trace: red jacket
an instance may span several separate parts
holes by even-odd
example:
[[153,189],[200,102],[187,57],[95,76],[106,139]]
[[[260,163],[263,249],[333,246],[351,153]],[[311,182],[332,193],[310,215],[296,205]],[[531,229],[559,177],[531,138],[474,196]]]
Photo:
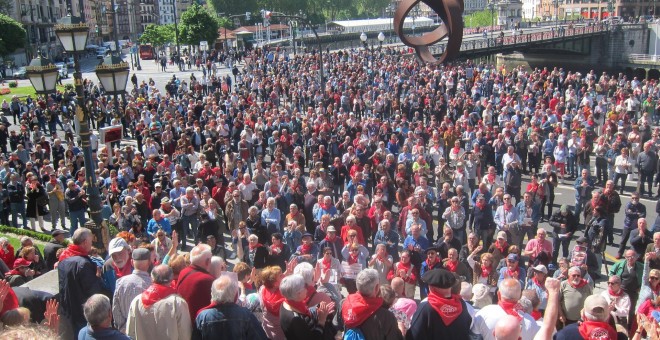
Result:
[[10,268],[8,269],[13,269],[13,267],[15,259],[15,251],[12,245],[8,243],[7,244],[7,250],[5,253],[4,249],[0,248],[0,259],[5,262],[5,264]]
[[205,270],[195,265],[190,265],[182,270],[178,276],[176,289],[178,294],[185,299],[188,304],[191,320],[195,319],[199,310],[200,310],[210,304],[211,298],[211,287],[214,280],[214,277]]

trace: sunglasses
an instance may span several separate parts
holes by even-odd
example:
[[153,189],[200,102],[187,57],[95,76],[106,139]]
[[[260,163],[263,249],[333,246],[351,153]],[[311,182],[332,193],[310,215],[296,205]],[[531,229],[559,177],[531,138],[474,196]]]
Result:
[[620,283],[614,282],[607,282],[607,284],[608,286],[613,285],[617,285]]
[[658,277],[649,277],[650,280],[654,280],[655,281],[659,279]]

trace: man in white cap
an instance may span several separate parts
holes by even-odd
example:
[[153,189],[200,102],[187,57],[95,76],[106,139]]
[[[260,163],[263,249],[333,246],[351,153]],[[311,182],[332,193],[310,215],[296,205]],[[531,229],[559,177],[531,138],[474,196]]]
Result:
[[127,242],[122,238],[116,237],[110,241],[108,246],[109,258],[106,260],[102,269],[102,278],[107,288],[109,288],[110,292],[114,294],[116,282],[121,277],[129,275],[133,272],[133,267],[130,260],[131,249]]
[[623,333],[617,333],[616,329],[609,324],[610,312],[609,305],[604,297],[597,295],[591,295],[585,299],[584,306],[581,312],[581,322],[570,324],[555,334],[554,339],[558,340],[573,339],[628,339]]
[[151,259],[151,252],[145,248],[139,248],[132,251],[132,261],[134,269],[132,273],[117,280],[116,288],[113,297],[112,311],[115,328],[126,334],[126,321],[128,317],[128,313],[132,300],[137,296],[141,294],[150,286],[152,282],[149,271],[152,264]]

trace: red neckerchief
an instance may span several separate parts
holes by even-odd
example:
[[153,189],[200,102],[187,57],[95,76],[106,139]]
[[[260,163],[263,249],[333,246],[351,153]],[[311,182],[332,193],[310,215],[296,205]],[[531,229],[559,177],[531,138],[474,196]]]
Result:
[[323,267],[323,271],[324,273],[330,270],[331,268],[332,258],[328,258],[327,261],[324,255],[322,262]]
[[280,307],[284,301],[284,297],[283,296],[278,288],[274,288],[270,289],[265,287],[262,291],[262,302],[267,312],[279,318],[280,311]]
[[454,147],[452,150],[452,151],[454,154],[458,154],[460,151],[460,147]]
[[610,287],[608,290],[609,295],[613,297],[618,297],[622,296],[623,292],[622,288],[621,290],[620,288],[618,293],[615,293]]
[[164,285],[153,283],[142,293],[141,298],[142,303],[145,308],[149,308],[157,302],[168,297],[169,296],[176,293],[176,290],[170,285]]
[[5,273],[5,276],[8,277],[12,275],[18,275],[23,276],[17,268],[15,268],[9,271],[10,272]]
[[252,251],[259,247],[263,246],[262,244],[258,243],[253,246],[252,244],[248,244],[249,250]]
[[312,244],[304,244],[304,243],[300,246],[301,252],[301,254],[305,255],[306,254],[311,254],[312,246]]
[[297,312],[304,315],[311,315],[308,307],[305,301],[292,301],[285,298],[285,302]]
[[514,205],[509,205],[509,206],[508,208],[506,204],[504,204],[503,207],[505,213],[510,212],[512,210],[513,206]]
[[532,279],[533,283],[539,287],[543,290],[545,291],[546,290],[545,285],[540,283],[537,279],[536,277],[532,277]]
[[491,174],[489,173],[487,178],[488,182],[492,183],[491,184],[495,182],[496,178],[496,174]]
[[458,265],[458,261],[453,261],[449,260],[445,262],[444,267],[449,271],[453,273],[455,273],[457,269]]
[[499,300],[498,304],[505,312],[506,313],[515,317],[519,320],[523,318],[521,314],[522,310],[522,308],[516,301],[512,302],[503,300]]
[[356,255],[350,254],[348,258],[348,264],[350,265],[354,264],[358,262],[358,255]]
[[271,249],[274,248],[280,250],[276,253],[281,254],[284,248],[284,244],[280,242],[280,244],[278,245],[273,244],[271,245]]
[[506,272],[509,278],[514,278],[518,279],[520,273],[518,269],[514,271],[511,271],[508,267]]
[[501,245],[499,241],[500,240],[496,240],[495,245],[496,249],[498,249],[502,255],[506,254],[506,253],[508,246],[507,242],[505,240]]
[[133,267],[129,264],[131,263],[126,263],[123,268],[119,268],[113,261],[112,266],[115,272],[116,279],[129,275],[133,272]]
[[336,236],[331,239],[330,238],[329,233],[327,233],[324,239],[328,242],[334,242],[334,241],[336,238]]
[[428,297],[428,302],[431,307],[439,314],[444,324],[448,326],[461,315],[463,309],[460,295],[452,294],[451,298],[445,298],[439,295],[433,291],[430,291]]
[[576,285],[573,285],[572,281],[570,280],[568,280],[568,284],[575,289],[579,289],[586,285],[588,282],[584,279],[582,278],[580,282]]
[[535,321],[536,321],[540,320],[543,316],[543,315],[540,311],[536,310],[533,310],[530,315],[533,317]]
[[489,277],[489,276],[492,271],[492,267],[488,266],[483,266],[482,264],[481,269],[481,277],[485,278]]
[[59,260],[60,262],[67,258],[74,256],[79,256],[84,257],[88,256],[88,252],[80,246],[74,244],[70,244],[60,255]]
[[618,335],[615,329],[611,327],[608,323],[604,322],[590,321],[582,321],[578,327],[579,332],[583,339],[588,340],[614,340],[618,338]]
[[363,323],[379,309],[382,306],[383,302],[382,298],[378,297],[366,297],[359,293],[349,294],[342,306],[342,311],[341,311],[345,326],[345,329],[349,329],[358,327]]
[[428,259],[426,260],[425,261],[427,265],[428,270],[430,270],[434,269],[435,266],[439,263],[441,262],[436,258],[436,259],[437,260],[432,263],[430,263]]
[[486,205],[485,201],[479,201],[475,204],[477,205],[475,206],[481,210],[483,210],[486,206]]

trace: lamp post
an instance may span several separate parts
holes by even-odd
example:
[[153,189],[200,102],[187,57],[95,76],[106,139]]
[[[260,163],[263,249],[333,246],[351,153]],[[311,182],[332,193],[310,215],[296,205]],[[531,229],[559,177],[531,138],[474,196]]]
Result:
[[85,174],[87,185],[87,193],[89,197],[89,206],[91,218],[97,227],[101,227],[102,220],[101,211],[102,208],[100,194],[96,183],[95,164],[92,157],[91,138],[91,133],[89,125],[90,116],[84,101],[83,83],[79,59],[79,53],[84,52],[86,45],[88,34],[88,27],[80,18],[69,15],[61,19],[55,27],[55,32],[65,51],[73,56],[74,60],[74,81],[76,93],[76,101],[75,116],[79,123],[79,132],[84,158],[85,170]]
[[175,35],[176,51],[177,55],[175,60],[176,60],[178,68],[181,72],[181,68],[180,57],[181,59],[180,50],[179,36],[178,27],[177,13],[176,4],[176,0],[173,0],[173,11],[174,21]]
[[365,32],[362,32],[359,37],[362,43],[365,50],[367,50],[368,49],[367,44],[367,40],[368,38]]
[[379,48],[382,49],[383,41],[385,40],[385,36],[383,32],[382,31],[378,34],[378,38],[377,36],[379,43]]
[[106,93],[114,96],[114,103],[115,109],[119,114],[119,108],[118,95],[123,94],[126,88],[129,72],[128,64],[123,61],[119,56],[110,55],[105,57],[102,63],[96,66],[96,74]]
[[391,40],[393,28],[393,15],[396,9],[396,6],[391,3],[389,3],[386,9],[388,14],[388,18],[390,22],[390,29],[388,33],[390,33],[388,35],[390,39],[390,43],[392,42]]
[[553,0],[554,5],[555,9],[555,30],[557,34],[558,37],[559,35],[558,25],[559,17],[559,6],[562,2],[563,4],[563,0]]
[[57,67],[47,58],[42,57],[40,50],[37,57],[30,62],[29,66],[26,67],[26,75],[35,89],[37,94],[43,94],[43,95],[51,93],[55,91],[57,78],[59,72]]
[[493,37],[494,23],[494,15],[495,5],[491,2],[489,2],[487,6],[487,7],[490,11],[491,15],[491,27],[489,44],[490,46],[490,40],[491,42]]

